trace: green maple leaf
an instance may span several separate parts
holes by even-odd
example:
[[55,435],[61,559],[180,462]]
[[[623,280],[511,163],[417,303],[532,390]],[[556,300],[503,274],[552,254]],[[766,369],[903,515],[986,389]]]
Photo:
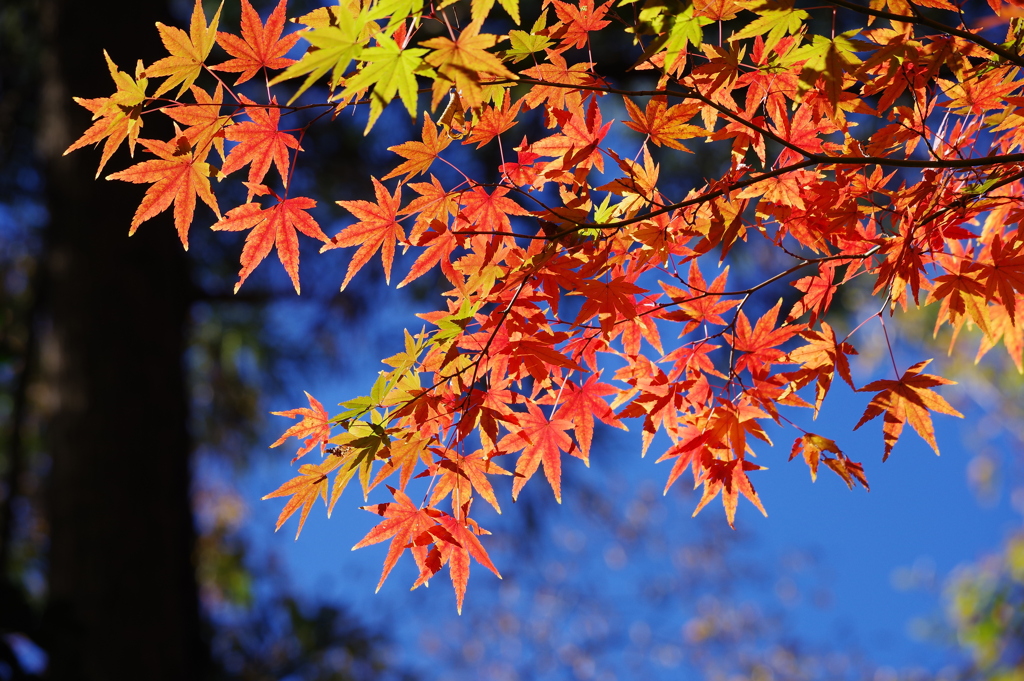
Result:
[[764,51],[770,51],[784,36],[798,33],[803,27],[809,16],[806,11],[794,9],[791,1],[780,6],[773,6],[768,2],[758,8],[749,8],[760,16],[746,25],[742,30],[731,36],[728,40],[735,41],[766,34]]
[[307,75],[306,79],[289,101],[289,105],[315,82],[329,71],[331,72],[330,83],[332,90],[342,82],[344,75],[352,61],[360,56],[368,36],[364,30],[369,22],[365,13],[360,13],[355,16],[347,7],[340,7],[332,16],[336,19],[336,23],[314,29],[304,34],[302,38],[310,44],[310,48],[302,58],[272,80],[270,86],[303,75]]
[[370,113],[366,131],[369,132],[385,106],[398,94],[413,119],[416,120],[417,88],[415,73],[424,63],[423,57],[429,50],[418,48],[410,48],[402,49],[394,40],[380,33],[376,38],[379,46],[363,49],[360,59],[366,62],[359,73],[347,81],[345,89],[339,97],[343,99],[363,89],[373,87],[370,100]]

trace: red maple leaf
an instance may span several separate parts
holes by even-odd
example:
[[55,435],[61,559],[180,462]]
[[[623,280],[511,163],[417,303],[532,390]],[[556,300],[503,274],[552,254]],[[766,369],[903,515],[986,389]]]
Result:
[[704,506],[721,493],[724,507],[729,525],[734,528],[734,521],[740,493],[749,500],[767,517],[766,512],[746,473],[752,470],[764,470],[760,466],[741,458],[725,461],[708,457],[702,462],[705,472],[703,478],[704,489],[702,497],[693,514],[695,517]]
[[208,179],[214,170],[205,161],[206,151],[202,150],[193,153],[189,139],[179,132],[174,142],[140,139],[139,143],[160,158],[143,162],[122,171],[108,175],[107,180],[115,179],[135,183],[151,183],[134,215],[129,233],[133,235],[141,223],[155,216],[174,204],[174,222],[183,247],[188,248],[188,231],[193,219],[197,195],[220,217],[219,209]]
[[[301,292],[298,275],[299,256],[297,230],[308,236],[324,242],[329,241],[315,220],[307,211],[317,205],[313,199],[305,197],[282,199],[274,195],[279,201],[268,209],[257,203],[247,203],[230,211],[212,227],[213,230],[238,231],[250,229],[240,260],[242,265],[238,281],[234,289],[236,293],[249,275],[264,258],[276,247],[279,258],[290,278],[297,293]],[[251,192],[259,194],[270,193],[261,184],[250,188]]]
[[435,545],[426,558],[419,578],[413,586],[415,588],[425,583],[445,565],[449,564],[449,570],[456,595],[458,613],[461,614],[470,571],[470,556],[501,579],[501,575],[494,566],[475,533],[490,534],[484,530],[479,529],[474,521],[467,519],[466,524],[447,514],[442,514],[437,521],[446,532],[435,532]]
[[321,403],[306,392],[305,394],[309,402],[309,407],[277,412],[271,414],[294,418],[302,417],[300,422],[293,425],[282,434],[280,438],[271,445],[272,448],[283,444],[288,438],[293,436],[299,439],[306,438],[302,446],[298,451],[293,461],[303,456],[319,444],[322,455],[330,436],[331,427],[329,421],[329,415]]
[[498,444],[499,450],[505,453],[523,450],[516,464],[512,495],[515,501],[526,483],[542,464],[546,477],[553,490],[556,500],[561,503],[560,479],[561,475],[561,458],[560,451],[569,452],[573,451],[574,445],[570,437],[564,431],[573,427],[572,422],[564,419],[553,419],[549,421],[539,407],[534,402],[527,402],[529,413],[517,415],[520,427],[517,431],[505,436]]
[[354,550],[391,539],[388,552],[384,562],[382,574],[376,590],[379,591],[387,577],[406,548],[412,548],[415,560],[422,570],[426,553],[425,546],[433,542],[434,538],[429,532],[438,525],[437,518],[444,514],[434,508],[418,508],[404,492],[388,487],[397,501],[390,503],[383,503],[363,508],[386,518],[371,530],[368,534],[353,547]]
[[772,363],[787,362],[785,354],[777,347],[796,335],[803,329],[803,325],[791,325],[779,328],[776,327],[778,313],[782,303],[781,298],[772,309],[759,319],[753,329],[742,310],[738,315],[735,335],[728,334],[724,335],[733,345],[736,352],[741,353],[736,362],[736,372],[742,371],[745,367],[753,376],[762,376],[768,371]]
[[624,430],[628,430],[615,414],[604,397],[619,392],[611,386],[600,382],[598,374],[591,374],[580,387],[571,381],[564,381],[556,396],[544,401],[553,403],[557,400],[559,404],[553,416],[557,419],[565,419],[572,422],[583,460],[587,463],[593,436],[595,417],[607,424]]
[[337,201],[361,221],[344,229],[333,237],[330,242],[322,248],[321,252],[335,248],[355,246],[360,247],[352,257],[341,288],[343,291],[352,278],[380,248],[386,280],[389,284],[396,242],[405,240],[405,232],[396,219],[401,200],[401,186],[397,187],[394,196],[390,195],[384,186],[376,178],[372,178],[377,201],[376,204],[365,201]]
[[609,25],[610,21],[603,18],[614,3],[610,1],[600,6],[595,8],[593,0],[582,0],[577,3],[569,3],[558,0],[552,0],[558,19],[566,25],[559,32],[562,46],[581,48],[586,47],[589,37],[589,32],[596,32]]
[[[300,149],[298,140],[293,135],[279,130],[280,109],[273,107],[266,108],[257,106],[243,95],[239,95],[242,102],[246,104],[245,111],[251,120],[230,126],[225,133],[226,139],[239,142],[230,152],[221,170],[223,175],[227,175],[251,163],[248,178],[249,185],[261,184],[272,163],[275,165],[286,187],[289,179],[290,154],[289,149]],[[249,200],[254,195],[250,187]],[[276,98],[271,103],[276,105]]]
[[235,58],[209,68],[216,71],[241,72],[235,84],[241,84],[255,76],[261,68],[279,70],[287,67],[296,61],[283,56],[296,44],[301,34],[297,31],[281,38],[286,19],[285,11],[287,0],[280,0],[265,24],[261,23],[259,15],[248,0],[242,0],[241,15],[241,37],[225,32],[217,32],[217,43]]

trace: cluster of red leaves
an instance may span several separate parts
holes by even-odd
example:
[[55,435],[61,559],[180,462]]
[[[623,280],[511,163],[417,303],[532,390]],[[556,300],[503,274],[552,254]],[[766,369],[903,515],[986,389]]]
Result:
[[[365,496],[385,480],[394,500],[365,507],[384,518],[355,548],[390,539],[381,584],[406,548],[414,557],[421,585],[448,564],[461,609],[471,557],[495,572],[470,513],[476,495],[500,512],[492,476],[510,476],[513,501],[540,469],[560,502],[562,467],[568,455],[589,464],[596,420],[625,430],[623,419],[639,419],[643,453],[661,431],[671,442],[657,461],[671,461],[666,490],[688,471],[703,493],[695,513],[718,497],[733,525],[740,495],[765,512],[749,477],[768,422],[801,430],[789,458],[801,453],[815,479],[821,461],[850,485],[868,486],[861,464],[848,459],[833,440],[799,429],[782,408],[820,409],[837,375],[852,388],[873,394],[858,425],[882,415],[885,459],[908,422],[938,453],[931,413],[960,415],[931,388],[952,382],[923,372],[924,361],[884,379],[856,388],[848,358],[857,350],[826,321],[838,290],[863,284],[883,301],[875,322],[900,309],[938,303],[937,329],[979,328],[982,354],[1001,341],[1019,368],[1024,350],[1023,99],[1018,11],[1001,0],[988,0],[994,14],[978,25],[1009,25],[1005,43],[988,40],[947,0],[830,1],[807,9],[774,0],[570,2],[544,0],[529,30],[486,33],[495,2],[474,1],[461,25],[450,2],[347,0],[296,19],[301,28],[286,34],[284,0],[264,23],[243,0],[241,35],[219,32],[197,3],[189,31],[158,26],[169,56],[128,76],[107,60],[118,91],[106,98],[79,101],[97,121],[69,150],[104,142],[100,169],[123,141],[157,156],[108,177],[149,185],[130,230],[171,206],[184,245],[199,197],[219,217],[212,229],[246,231],[239,286],[274,247],[298,291],[298,232],[324,243],[323,250],[353,247],[343,287],[379,252],[389,282],[398,250],[416,255],[400,287],[437,269],[448,287],[441,310],[421,315],[431,329],[405,336],[405,350],[389,359],[368,395],[344,402],[332,417],[319,402],[280,414],[301,420],[283,435],[304,440],[296,459],[319,447],[322,458],[268,496],[288,498],[277,527],[301,509],[299,530],[318,497],[330,511],[357,473]],[[338,201],[357,220],[328,240],[313,217],[314,200],[288,194],[305,127],[280,129],[295,100],[320,81],[331,91],[328,100],[300,107],[328,114],[349,106],[368,104],[368,130],[394,98],[416,119],[421,85],[429,85],[435,117],[425,114],[418,138],[390,147],[402,160],[382,181],[372,178],[375,200]],[[683,193],[662,176],[662,165],[704,141],[726,146],[722,173]],[[497,143],[501,161],[490,181],[432,171],[458,141],[478,148]],[[775,271],[759,283],[717,267],[754,241]],[[221,215],[211,186],[247,166],[248,202]],[[592,40],[597,33],[621,55],[631,50],[636,60],[628,78],[616,83],[606,76]],[[173,118],[176,133],[169,142],[140,138],[144,113]],[[831,26],[860,21],[857,30],[821,35],[810,30],[812,13],[832,17]],[[608,108],[624,104],[623,140],[611,147]],[[262,72],[266,88],[261,102],[236,90]],[[507,133],[527,117],[538,124],[512,148]],[[419,504],[407,492],[415,477],[431,481]],[[503,11],[520,24],[518,0],[499,0]],[[207,65],[215,43],[232,58]],[[309,46],[299,60],[286,57],[301,38]],[[234,88],[221,81],[217,72],[240,73]],[[151,78],[165,78],[152,96],[145,94]],[[194,83],[205,73],[215,84],[206,90]]]

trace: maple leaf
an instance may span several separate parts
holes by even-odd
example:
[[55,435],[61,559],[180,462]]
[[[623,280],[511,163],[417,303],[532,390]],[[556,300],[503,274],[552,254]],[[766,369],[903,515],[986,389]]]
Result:
[[115,94],[106,98],[92,99],[74,98],[75,102],[88,109],[93,115],[94,123],[84,134],[64,151],[63,156],[84,146],[106,140],[95,176],[97,179],[108,160],[125,139],[128,139],[129,150],[132,156],[142,127],[141,108],[146,98],[147,79],[143,77],[144,68],[140,60],[137,65],[135,79],[121,72],[105,50],[104,55],[112,78],[117,86]]
[[557,85],[534,85],[523,99],[525,106],[531,109],[545,103],[553,109],[565,109],[568,103],[578,105],[582,100],[581,93],[570,86],[591,86],[600,84],[588,70],[594,65],[587,62],[568,65],[564,57],[555,53],[549,53],[547,61],[522,71],[522,75],[535,80]]
[[674,321],[687,321],[680,335],[685,335],[702,324],[712,324],[724,326],[728,323],[721,315],[739,304],[739,300],[721,300],[720,294],[724,292],[729,272],[728,266],[713,281],[709,287],[700,271],[696,258],[690,264],[687,286],[692,290],[687,292],[663,282],[659,282],[671,299],[678,304],[679,309],[664,313],[661,317]]
[[411,141],[387,148],[406,159],[407,159],[382,179],[386,180],[404,174],[406,180],[426,172],[442,150],[449,145],[451,138],[447,135],[442,137],[438,135],[437,125],[433,122],[428,113],[424,111],[424,122],[422,130],[421,142]]
[[322,248],[321,252],[335,248],[359,245],[358,249],[351,259],[341,290],[345,288],[352,278],[380,248],[386,280],[389,283],[396,242],[405,240],[405,234],[401,225],[396,221],[397,212],[401,202],[401,185],[397,188],[394,195],[390,195],[384,186],[376,178],[372,178],[377,201],[376,204],[365,201],[337,201],[361,221],[344,229],[333,237],[327,245]]
[[[269,108],[254,106],[256,103],[240,94],[240,99],[246,106],[245,111],[251,120],[233,125],[224,133],[227,139],[238,143],[229,153],[221,169],[222,175],[228,175],[251,163],[248,176],[248,183],[255,186],[261,184],[270,168],[271,164],[275,165],[286,188],[289,181],[290,154],[289,149],[300,149],[298,139],[290,134],[279,130],[280,109],[273,106]],[[248,199],[252,200],[253,192],[251,186]],[[272,99],[271,103],[276,106],[276,99]]]
[[108,175],[107,180],[121,180],[134,183],[151,183],[134,215],[128,235],[133,235],[141,223],[155,216],[174,204],[174,221],[180,240],[187,251],[188,245],[188,231],[193,218],[197,195],[220,217],[219,209],[208,179],[214,171],[204,160],[206,152],[194,154],[188,138],[179,133],[174,142],[140,139],[139,143],[160,158],[143,162],[122,171]]
[[332,89],[337,87],[343,80],[350,63],[361,55],[364,43],[364,31],[368,33],[370,22],[365,10],[360,10],[359,3],[341,2],[335,11],[322,14],[330,16],[329,20],[312,22],[309,15],[303,18],[312,29],[301,35],[311,46],[299,61],[291,65],[283,72],[270,81],[271,86],[302,75],[308,76],[288,102],[289,105],[326,73],[331,72],[330,85]]
[[517,499],[520,491],[541,465],[557,501],[561,504],[561,458],[560,451],[573,452],[574,445],[571,439],[564,431],[573,427],[573,422],[563,419],[553,419],[549,421],[539,407],[534,402],[527,402],[528,413],[517,415],[520,427],[517,431],[505,436],[498,444],[499,451],[507,453],[523,450],[516,465],[512,494],[513,500]]
[[517,100],[514,106],[510,104],[510,92],[506,90],[501,107],[485,105],[476,117],[469,135],[465,140],[463,144],[470,144],[477,143],[479,149],[518,123],[517,117],[524,100]]
[[298,408],[290,410],[270,413],[277,415],[293,418],[301,417],[301,421],[287,429],[270,447],[276,447],[284,443],[288,438],[293,436],[299,439],[307,438],[296,454],[293,462],[310,451],[319,443],[321,454],[323,454],[330,436],[331,427],[328,414],[321,403],[305,391],[310,406],[306,408]]
[[440,264],[442,271],[449,280],[456,284],[460,279],[451,262],[451,255],[459,245],[459,237],[436,219],[431,225],[431,229],[420,237],[416,245],[427,246],[413,265],[405,278],[398,284],[398,288],[403,287],[423,275],[436,265]]
[[468,455],[459,456],[449,450],[442,450],[443,459],[437,462],[437,468],[441,473],[436,479],[430,503],[433,507],[451,493],[453,508],[459,509],[471,499],[473,489],[501,515],[501,510],[487,475],[511,475],[513,474],[494,463],[489,455],[482,450],[477,450]]
[[280,0],[264,26],[260,20],[259,15],[248,0],[242,0],[241,11],[241,38],[230,33],[217,32],[217,43],[234,58],[209,68],[214,71],[241,72],[234,85],[246,82],[256,75],[260,69],[279,70],[294,64],[296,60],[283,57],[295,44],[301,35],[298,31],[281,38],[286,19],[285,12],[287,0]]
[[582,48],[587,45],[589,38],[589,32],[596,32],[609,25],[610,21],[603,18],[613,4],[612,0],[600,6],[595,8],[594,0],[582,0],[577,3],[569,3],[558,0],[551,0],[557,16],[565,25],[564,33],[560,31],[562,46]]
[[755,36],[767,34],[764,45],[765,50],[769,50],[773,47],[788,34],[795,33],[801,30],[809,16],[804,10],[794,9],[792,0],[781,2],[765,2],[754,10],[759,16],[729,38],[732,42]]
[[[297,230],[308,236],[324,242],[329,241],[315,220],[307,211],[317,205],[315,201],[305,196],[285,199],[278,198],[278,202],[269,208],[264,208],[258,203],[250,202],[231,210],[211,228],[218,231],[239,231],[250,229],[241,256],[242,269],[234,289],[236,293],[249,275],[264,258],[276,247],[279,259],[290,277],[296,292],[300,293],[298,273],[299,256]],[[267,193],[261,185],[259,193]]]
[[190,89],[196,100],[195,104],[163,108],[164,113],[178,123],[187,126],[182,133],[197,150],[206,150],[213,146],[217,148],[222,158],[224,158],[224,137],[223,130],[232,123],[231,117],[219,115],[223,104],[223,88],[219,83],[212,96],[202,89],[194,85]]
[[926,360],[913,365],[897,380],[877,380],[861,388],[859,392],[877,392],[854,429],[858,429],[867,422],[884,413],[883,429],[885,445],[883,460],[887,459],[898,439],[905,423],[909,422],[917,433],[939,454],[932,422],[928,411],[964,418],[945,399],[930,389],[939,385],[955,384],[955,382],[938,376],[920,373],[932,360]]
[[707,442],[711,434],[706,431],[702,432],[690,428],[689,437],[681,437],[679,441],[672,445],[662,456],[657,459],[656,463],[676,459],[667,479],[662,495],[667,495],[668,491],[688,467],[692,467],[695,481],[699,479],[700,462],[704,450],[702,446]]
[[635,296],[646,292],[646,290],[627,280],[622,275],[609,281],[587,280],[579,283],[569,295],[584,295],[586,299],[572,324],[577,326],[584,325],[596,315],[604,333],[609,334],[621,319],[634,319],[638,313]]
[[449,90],[450,86],[454,86],[469,108],[479,108],[483,102],[481,83],[484,75],[503,79],[516,80],[517,76],[504,67],[499,58],[485,50],[496,44],[498,36],[479,32],[482,21],[472,21],[459,35],[455,41],[443,36],[423,41],[422,46],[434,50],[425,57],[425,61],[436,69],[441,78],[435,80],[432,103],[434,108]]
[[433,540],[430,530],[438,525],[437,518],[443,514],[433,508],[418,508],[404,492],[389,487],[396,501],[391,503],[383,503],[363,508],[385,518],[351,549],[355,550],[391,539],[380,580],[376,588],[378,592],[405,549],[412,547],[419,565],[422,561],[425,553],[422,549]]
[[[861,464],[850,460],[838,447],[833,440],[811,433],[806,433],[801,437],[796,439],[792,448],[789,459],[791,460],[801,453],[809,468],[812,480],[816,481],[817,471],[820,463],[824,463],[841,477],[851,490],[855,481],[863,485],[866,489],[870,489]],[[823,452],[833,452],[837,457],[824,456]]]
[[787,317],[787,323],[800,318],[804,313],[810,312],[809,324],[812,325],[827,312],[831,304],[832,298],[838,287],[833,282],[835,266],[830,264],[820,268],[817,274],[799,279],[791,284],[804,294],[793,307]]
[[[396,471],[400,471],[399,482],[399,489],[405,489],[417,465],[421,461],[428,466],[432,463],[428,445],[431,439],[422,437],[414,437],[393,441],[389,449],[390,455],[387,462],[382,466],[370,487],[375,487]],[[436,501],[430,503],[436,506]]]
[[363,49],[359,58],[365,62],[361,70],[346,81],[346,87],[339,97],[344,99],[356,93],[373,87],[370,97],[370,112],[365,132],[369,132],[386,105],[398,94],[413,120],[417,118],[417,86],[415,73],[423,63],[423,56],[429,50],[418,48],[402,48],[397,42],[383,34],[377,34],[375,38],[378,46]]
[[611,409],[604,397],[618,392],[611,385],[600,383],[598,374],[591,374],[582,385],[578,386],[573,381],[566,381],[562,384],[556,397],[552,399],[551,403],[559,402],[552,418],[569,420],[573,423],[575,435],[580,447],[581,457],[585,462],[589,462],[589,454],[593,436],[595,417],[607,424],[623,430],[628,430]]
[[709,133],[704,128],[687,123],[699,113],[703,105],[698,102],[687,102],[667,108],[666,97],[653,97],[648,101],[645,111],[641,112],[639,107],[627,96],[624,100],[632,121],[624,121],[626,126],[648,136],[655,145],[668,147],[682,151],[690,151],[679,140],[705,136]]
[[841,477],[851,490],[854,488],[854,483],[859,482],[866,490],[870,491],[869,485],[863,471],[862,465],[847,458],[844,454],[840,453],[836,458],[831,458],[827,457],[823,458],[823,462],[838,475]]
[[825,322],[821,322],[821,332],[810,330],[801,331],[801,337],[809,341],[807,345],[791,350],[787,361],[802,365],[800,369],[782,374],[792,382],[790,390],[798,390],[812,381],[816,381],[815,414],[816,418],[825,397],[830,389],[836,370],[852,389],[854,387],[847,355],[853,355],[858,353],[849,343],[837,341],[834,330]]
[[802,454],[809,468],[812,481],[816,481],[817,472],[822,452],[828,451],[838,454],[842,453],[834,441],[811,433],[807,433],[795,441],[788,460],[795,458],[798,454]]
[[279,515],[275,528],[276,532],[297,510],[302,509],[296,535],[297,540],[308,515],[318,496],[324,499],[326,504],[328,467],[334,464],[329,460],[324,464],[304,464],[299,468],[300,475],[284,483],[276,490],[264,496],[262,500],[285,496],[291,496]]
[[483,231],[507,231],[511,229],[509,215],[527,216],[531,214],[513,200],[506,197],[510,190],[504,187],[497,187],[489,195],[484,187],[477,185],[471,191],[463,193],[460,197],[461,204],[465,207],[459,216],[461,220]]
[[694,518],[703,508],[720,493],[729,525],[734,529],[734,521],[740,493],[750,501],[767,517],[766,512],[746,473],[752,470],[765,470],[764,468],[741,458],[725,461],[705,455],[706,460],[701,463],[705,471],[702,480],[704,486],[702,498],[693,512]]
[[[470,571],[470,557],[474,559],[501,579],[501,575],[494,566],[480,541],[472,529],[455,518],[443,513],[438,519],[439,525],[445,532],[435,532],[435,547],[426,558],[419,578],[413,586],[415,588],[424,583],[447,563],[456,595],[457,612],[461,615]],[[476,529],[484,535],[488,532]]]
[[735,335],[729,334],[725,336],[733,345],[736,352],[742,353],[736,361],[736,372],[741,371],[745,368],[753,375],[757,376],[766,372],[771,364],[786,361],[785,354],[776,347],[786,342],[802,330],[802,325],[793,325],[777,328],[777,316],[782,304],[781,298],[775,306],[759,319],[753,329],[742,310],[738,315]]
[[176,27],[170,27],[158,22],[157,26],[162,42],[171,55],[159,60],[146,69],[146,77],[168,77],[157,90],[154,96],[158,97],[180,83],[178,98],[190,87],[202,71],[203,65],[216,41],[218,24],[223,3],[222,2],[209,25],[207,25],[201,0],[196,0],[191,18],[189,34]]

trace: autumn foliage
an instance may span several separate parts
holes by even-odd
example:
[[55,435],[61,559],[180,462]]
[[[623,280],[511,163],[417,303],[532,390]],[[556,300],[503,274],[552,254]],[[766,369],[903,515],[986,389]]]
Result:
[[[795,407],[819,411],[837,378],[866,395],[860,427],[882,416],[883,458],[888,457],[908,424],[938,453],[931,414],[960,415],[934,389],[952,381],[924,372],[928,360],[901,369],[890,349],[892,376],[864,384],[850,370],[858,331],[885,323],[894,312],[931,305],[955,342],[965,326],[981,331],[979,356],[1001,343],[1021,370],[1024,347],[1024,184],[1024,11],[1014,0],[958,5],[950,0],[830,0],[803,8],[790,0],[550,0],[523,8],[517,0],[348,0],[293,18],[282,0],[265,21],[243,0],[240,33],[223,32],[197,1],[189,30],[156,25],[169,56],[128,73],[106,58],[117,91],[108,97],[78,100],[96,121],[67,151],[102,143],[100,173],[122,143],[144,159],[106,178],[148,185],[129,230],[170,208],[183,246],[195,221],[216,230],[245,232],[238,287],[274,249],[298,293],[300,241],[321,242],[320,250],[347,249],[343,288],[379,254],[385,277],[400,287],[431,273],[445,283],[439,310],[421,315],[367,393],[328,412],[319,401],[279,414],[298,420],[273,446],[299,440],[300,474],[267,496],[286,499],[277,527],[299,512],[298,530],[319,498],[332,510],[352,479],[384,500],[365,507],[381,519],[356,548],[387,541],[382,583],[405,550],[413,554],[421,585],[448,565],[461,610],[472,559],[496,573],[472,514],[474,498],[502,511],[493,482],[510,476],[513,502],[540,471],[560,502],[563,470],[589,461],[597,421],[619,429],[636,422],[643,454],[662,431],[671,443],[656,458],[668,464],[666,489],[688,473],[703,493],[695,512],[720,497],[731,525],[741,496],[765,512],[752,481],[761,473],[754,452],[770,444],[767,422],[797,431],[790,458],[803,457],[814,479],[822,463],[850,486],[868,484],[861,464],[846,457],[835,439],[804,431],[786,417]],[[403,108],[415,121],[416,137],[393,147],[395,169],[372,183],[374,201],[334,198],[356,221],[329,238],[317,222],[317,200],[289,192],[306,131],[358,106],[370,132],[387,106]],[[874,294],[878,309],[845,335],[826,320],[842,288]],[[684,191],[661,170],[705,152],[721,156],[717,171]],[[474,177],[451,161],[458,146],[496,146],[499,163]],[[753,247],[776,271],[759,283],[744,282],[727,265]],[[143,124],[165,115],[174,123],[171,139],[146,139]],[[214,191],[243,184],[247,202],[226,207]],[[608,70],[599,58],[612,52],[632,66]],[[408,271],[393,272],[397,250],[413,254]]]

